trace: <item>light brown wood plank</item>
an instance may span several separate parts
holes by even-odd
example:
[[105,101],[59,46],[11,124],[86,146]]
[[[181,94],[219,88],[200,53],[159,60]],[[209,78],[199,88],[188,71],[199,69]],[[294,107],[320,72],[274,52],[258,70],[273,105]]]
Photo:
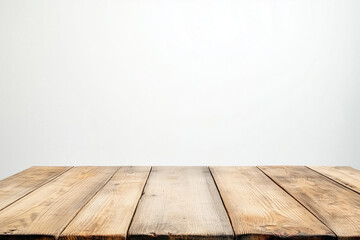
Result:
[[322,223],[300,204],[278,186],[262,172],[256,167],[211,167],[210,169],[213,175],[231,220],[234,231],[236,235],[236,239],[247,239],[256,240],[273,238],[310,239],[335,239],[335,235]]
[[128,229],[136,207],[141,195],[150,171],[150,167],[121,167],[111,179],[90,201],[71,222],[60,236],[60,240],[75,240],[90,239],[125,240],[126,238]]
[[153,239],[233,239],[233,234],[232,229],[227,215],[211,175],[207,167],[153,167],[147,183],[145,187],[144,193],[139,203],[129,230],[129,239],[142,239],[140,240]]
[[55,178],[71,168],[72,167],[32,167],[27,169],[9,177],[0,181],[0,210],[6,207],[12,203],[38,188],[39,187]]
[[112,176],[119,167],[75,167],[66,172],[51,182],[39,188],[18,201],[14,203],[0,212],[0,239],[28,239],[56,239],[69,222],[73,219],[76,214]]
[[324,166],[312,166],[308,168],[310,168],[318,172],[339,183],[359,193],[360,195],[360,171],[351,167],[345,166],[336,166],[332,167]]
[[293,196],[331,229],[337,235],[339,239],[360,239],[360,198],[358,194],[334,182],[310,169],[301,166],[297,167],[277,166],[264,166],[260,168],[278,184]]

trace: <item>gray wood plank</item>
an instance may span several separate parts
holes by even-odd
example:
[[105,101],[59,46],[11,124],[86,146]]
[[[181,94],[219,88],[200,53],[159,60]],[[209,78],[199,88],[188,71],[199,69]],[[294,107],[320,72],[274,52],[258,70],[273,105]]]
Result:
[[143,194],[136,211],[129,232],[129,240],[164,239],[184,239],[188,240],[199,239],[233,239],[233,233],[231,225],[211,175],[207,167],[153,167]]

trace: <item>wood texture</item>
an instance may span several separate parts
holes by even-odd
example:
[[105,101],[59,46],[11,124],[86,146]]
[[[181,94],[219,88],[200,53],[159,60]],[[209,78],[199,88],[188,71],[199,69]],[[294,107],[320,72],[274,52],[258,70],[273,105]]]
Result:
[[360,198],[358,194],[336,183],[306,167],[283,167],[279,166],[275,167],[267,167],[259,167],[278,184],[293,196],[331,229],[336,234],[339,239],[360,239]]
[[130,223],[136,207],[141,195],[150,171],[150,167],[121,167],[111,179],[90,201],[71,222],[60,236],[60,240],[71,240],[92,239],[94,238],[111,240],[109,239],[125,240]]
[[0,239],[56,239],[74,216],[109,179],[119,167],[75,167],[66,172],[48,184],[44,185],[8,207],[0,211]]
[[[8,178],[0,181],[0,228],[0,240],[74,240],[155,240],[181,240],[229,240],[234,238],[233,228],[237,240],[254,240],[291,239],[296,240],[351,239],[360,239],[360,214],[359,171],[348,167],[294,167],[279,166],[275,167],[212,167],[210,172],[208,167],[155,167],[150,172],[150,167],[33,167]],[[232,226],[222,201],[223,200],[232,222]],[[223,196],[221,200],[217,187]]]
[[359,193],[360,195],[360,171],[351,167],[343,166],[326,167],[322,166],[312,166],[308,168],[310,168],[320,173],[341,184]]
[[206,167],[154,167],[150,175],[143,194],[136,211],[129,232],[129,239],[233,239],[233,234],[232,229],[227,215],[208,168]]
[[27,169],[9,177],[0,181],[0,210],[6,207],[12,203],[28,194],[44,184],[50,181],[56,177],[60,175],[72,167],[32,167]]
[[315,239],[335,239],[335,235],[322,223],[293,198],[284,191],[256,167],[211,167],[210,169],[222,197],[232,223],[235,234],[237,239],[265,239],[272,238]]

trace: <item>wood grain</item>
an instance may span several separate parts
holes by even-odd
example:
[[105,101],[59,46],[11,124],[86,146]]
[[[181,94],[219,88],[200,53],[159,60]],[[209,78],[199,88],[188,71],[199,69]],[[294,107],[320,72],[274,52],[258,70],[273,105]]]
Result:
[[324,166],[312,166],[308,168],[310,168],[318,172],[339,183],[359,193],[360,195],[360,171],[351,167],[345,166],[336,166],[332,167]]
[[60,236],[60,240],[70,240],[93,239],[93,238],[111,240],[111,239],[122,240],[126,239],[128,229],[137,204],[141,196],[142,192],[150,171],[150,167],[121,167],[111,179],[90,201],[71,222]]
[[44,184],[50,181],[63,173],[72,167],[32,167],[27,169],[9,177],[0,181],[0,210],[6,207],[12,203],[28,194]]
[[213,175],[232,223],[233,228],[236,235],[236,239],[243,239],[256,240],[274,238],[311,239],[335,239],[335,235],[322,223],[293,198],[284,191],[256,167],[211,167],[210,169]]
[[150,175],[143,194],[136,211],[129,232],[129,238],[142,240],[151,239],[232,239],[233,235],[232,229],[227,215],[208,168],[206,167],[154,167]]
[[8,207],[0,211],[0,239],[57,239],[61,232],[76,214],[111,177],[119,167],[75,167],[66,172],[48,184],[44,185]]
[[331,229],[336,234],[339,239],[360,239],[360,198],[358,194],[336,183],[306,167],[295,167],[277,166],[275,167],[265,166],[259,168],[263,171],[290,194],[296,198],[300,202]]

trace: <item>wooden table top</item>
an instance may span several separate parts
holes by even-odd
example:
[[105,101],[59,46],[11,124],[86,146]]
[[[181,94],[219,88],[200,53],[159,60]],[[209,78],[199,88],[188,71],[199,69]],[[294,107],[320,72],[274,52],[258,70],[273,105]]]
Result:
[[0,181],[0,240],[34,239],[49,240],[85,240],[90,239],[129,240],[157,240],[179,239],[190,240],[205,239],[216,240],[239,239],[297,239],[360,239],[360,171],[349,167],[264,166],[260,167],[117,167],[32,167],[10,177]]

